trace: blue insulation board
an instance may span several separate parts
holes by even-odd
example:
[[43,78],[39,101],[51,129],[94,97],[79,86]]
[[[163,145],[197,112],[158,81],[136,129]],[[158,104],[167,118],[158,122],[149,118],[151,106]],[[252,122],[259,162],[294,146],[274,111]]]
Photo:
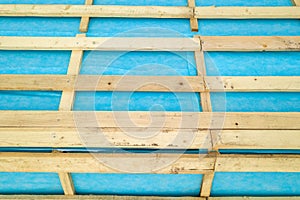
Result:
[[[300,20],[198,20],[199,26],[199,33],[190,32],[189,19],[127,19],[105,18],[91,18],[87,36],[102,37],[118,36],[123,37],[191,37],[195,35],[225,35],[266,36],[270,35],[279,36],[288,36],[300,35]],[[72,174],[76,192],[80,194],[158,195],[169,196],[199,196],[202,175],[199,175],[106,174]],[[93,52],[85,51],[81,74],[116,75],[151,75],[160,76],[165,75],[174,76],[178,75],[191,76],[196,75],[195,65],[192,52]],[[208,75],[219,76],[300,76],[300,52],[262,52],[256,53],[211,52],[205,54]],[[75,101],[74,110],[110,110],[193,111],[197,112],[202,110],[199,106],[199,94],[189,93],[182,94],[170,93],[150,93],[136,92],[132,94],[124,92],[115,93],[103,92],[77,92]],[[222,173],[217,172],[215,176],[212,191],[212,196],[275,196],[300,195],[300,173]],[[298,93],[212,93],[213,111],[252,112],[277,112],[281,111],[292,112],[300,111],[300,97]],[[0,74],[66,74],[71,51],[0,51]],[[53,18],[31,17],[24,18],[12,17],[0,17],[0,36],[75,36],[78,32],[80,18]],[[0,194],[63,194],[57,174],[49,173],[0,173]],[[62,92],[0,91],[0,110],[57,110]],[[209,1],[197,0],[196,5],[204,6],[291,6],[290,0],[263,0],[259,1],[231,0],[215,0]],[[93,4],[114,5],[150,5],[183,6],[187,4],[187,0],[141,0],[137,1],[119,0],[95,0]],[[0,0],[0,4],[13,3],[36,4],[84,4],[84,0]],[[297,153],[298,151],[283,151],[265,150],[264,153]],[[222,153],[250,153],[244,150],[223,150]],[[263,153],[259,150],[251,150],[251,153]],[[96,101],[93,105],[85,103],[89,101]],[[121,99],[129,99],[128,103]],[[118,104],[114,99],[121,100]]]

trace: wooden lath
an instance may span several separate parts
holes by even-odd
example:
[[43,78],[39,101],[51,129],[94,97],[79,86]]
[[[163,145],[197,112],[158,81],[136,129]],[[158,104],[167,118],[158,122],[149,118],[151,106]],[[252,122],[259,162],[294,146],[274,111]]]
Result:
[[[118,169],[113,169],[100,161],[101,159],[108,163],[115,160],[134,159],[137,169],[140,169],[143,164],[142,162],[138,163],[137,160],[141,159],[141,161],[146,158],[153,159],[171,159],[175,158],[175,154],[123,154],[111,153],[100,154],[94,153],[93,155],[84,153],[4,153],[0,153],[0,159],[1,163],[0,168],[0,172],[63,172],[86,173],[119,173]],[[199,155],[194,155],[183,154],[179,158],[169,165],[161,168],[159,167],[151,173],[168,174],[204,174],[213,169],[214,167],[214,160],[217,159],[216,164],[216,171],[219,172],[299,172],[300,162],[300,155],[245,155],[241,154],[237,155],[223,155],[199,157]]]
[[[81,67],[83,55],[83,51],[81,50],[73,50],[71,53],[70,60],[68,68],[67,75],[75,76],[79,74]],[[59,111],[71,111],[73,107],[74,103],[75,96],[74,83],[72,88],[66,89],[66,88],[62,90],[62,94],[59,106]],[[75,188],[73,182],[72,177],[70,173],[61,172],[59,173],[58,173],[62,187],[64,191],[65,195],[74,195],[75,193]],[[85,34],[78,34],[77,37],[85,37]]]
[[[168,197],[148,196],[121,196],[101,195],[79,195],[73,196],[53,195],[0,195],[0,199],[3,200],[22,200],[20,199],[27,200],[37,199],[46,200],[80,200],[78,199],[87,200],[207,200],[206,198],[192,197]],[[290,198],[292,199],[287,199],[290,200],[299,200],[296,198]],[[278,198],[280,199],[274,199],[277,200],[283,200],[283,198]],[[258,199],[256,200],[260,200],[262,199]],[[252,199],[255,200],[257,199]]]
[[[203,146],[209,136],[208,130],[185,129],[163,128],[158,131],[147,128],[127,128],[126,130],[137,135],[142,134],[152,133],[155,131],[156,135],[150,138],[145,139],[128,136],[121,128],[81,128],[79,135],[79,130],[75,128],[53,128],[49,127],[33,128],[18,128],[0,128],[0,147],[66,147],[64,148],[73,147],[85,147],[85,142],[81,139],[80,134],[90,138],[89,147],[112,147],[112,146],[120,148],[144,148],[159,149],[163,148],[174,149],[179,149],[183,148],[196,149]],[[289,150],[294,149],[300,149],[299,139],[300,135],[300,130],[217,130],[214,148],[215,150],[222,149],[285,149]],[[96,139],[99,137],[98,133],[101,133],[109,143],[103,142]],[[188,145],[183,142],[185,138],[193,139]],[[175,138],[184,138],[181,140],[175,140]]]
[[[200,51],[195,51],[195,57],[197,72],[198,76],[202,77],[203,79],[204,87],[204,91],[200,92],[200,102],[202,110],[202,112],[208,112],[212,113],[212,105],[211,101],[210,92],[207,85],[206,66],[203,48],[202,49],[202,44],[201,37],[198,36],[198,37],[200,41]],[[213,169],[208,172],[204,174],[201,186],[200,195],[202,197],[209,197],[211,192],[212,184],[214,177],[214,169]],[[211,130],[208,130],[209,135],[208,139],[212,149],[213,145],[213,141],[212,134]],[[217,80],[217,84],[218,88],[223,90],[224,86],[220,88],[219,83]],[[215,163],[214,166],[215,168]]]
[[195,0],[188,0],[188,7],[193,9],[193,15],[190,19],[190,23],[191,31],[194,32],[198,32],[198,21],[196,17],[195,19],[195,9],[196,5]]
[[[89,16],[84,16],[81,18],[80,25],[80,29],[79,27],[80,32],[86,32],[88,31],[88,27],[90,19]],[[93,0],[85,0],[85,5],[91,5],[93,4]]]
[[0,6],[0,16],[30,16],[53,17],[108,17],[143,18],[187,18],[210,19],[265,19],[295,19],[300,18],[300,9],[296,7],[287,6],[285,7],[280,6],[278,7],[219,7],[209,6],[195,7],[190,3],[188,7],[182,6],[121,6],[99,5],[39,5],[5,4]]
[[[3,50],[85,50],[108,51],[200,51],[200,38],[121,38],[115,37],[111,38],[77,37],[24,37],[0,36],[0,49]],[[248,51],[300,51],[300,36],[201,36],[202,51],[237,51],[241,52]]]
[[[59,127],[64,128],[69,127],[71,128],[80,127],[84,128],[89,127],[117,127],[130,128],[141,127],[139,128],[148,127],[151,122],[151,128],[192,128],[217,130],[221,129],[226,130],[241,130],[245,129],[250,130],[296,130],[300,129],[299,118],[300,120],[300,112],[228,112],[224,113],[218,112],[157,112],[131,111],[62,111],[58,112],[56,111],[0,111],[0,127],[19,127],[17,128],[26,127]],[[125,121],[125,122],[129,119],[135,123],[118,123]],[[164,120],[164,125],[158,122]]]
[[80,199],[87,200],[299,200],[300,198],[300,197],[274,197],[276,196],[270,197],[217,197],[211,197],[207,198],[203,197],[169,197],[147,196],[118,196],[102,195],[104,196],[98,195],[79,195],[73,196],[51,195],[0,195],[0,199],[7,200],[21,200],[19,199],[28,200],[36,199],[49,200],[76,200]]
[[[213,76],[139,76],[113,76],[107,75],[103,76],[95,75],[0,75],[0,90],[4,90],[49,91],[61,91],[65,90],[86,91],[132,91],[165,92],[247,92],[300,92],[300,77],[296,76],[219,76],[221,77]],[[204,81],[207,87],[204,89]]]
[[[170,149],[198,149],[204,146],[204,144],[207,140],[208,134],[208,130],[186,129],[163,128],[159,130],[148,128],[127,128],[125,131],[120,128],[57,128],[43,127],[41,128],[0,128],[0,141],[1,139],[0,147],[41,147],[66,148],[73,147],[82,148],[87,146],[91,148],[109,148],[113,147],[124,148],[146,149],[144,148],[159,149],[165,148]],[[105,141],[98,139],[102,137],[106,138]],[[142,137],[151,135],[153,137]],[[84,141],[88,139],[88,144]]]
[[[124,172],[110,166],[110,163],[117,162],[121,165],[125,163],[131,163],[135,166],[130,166],[136,169],[135,173],[148,173],[171,174],[198,174],[204,173],[208,170],[213,169],[215,158],[209,156],[203,157],[203,158],[196,154],[185,154],[181,155],[173,154],[166,154],[162,153],[158,154],[154,153],[146,154],[124,154],[110,153],[100,154],[94,153],[92,154],[86,153],[14,153],[0,153],[0,172],[62,172],[85,173],[120,173]],[[153,170],[149,171],[143,171],[148,168],[144,165],[147,160],[158,162],[153,166]],[[170,161],[170,165],[165,165],[163,161]]]
[[300,0],[291,0],[292,4],[295,6],[300,6]]

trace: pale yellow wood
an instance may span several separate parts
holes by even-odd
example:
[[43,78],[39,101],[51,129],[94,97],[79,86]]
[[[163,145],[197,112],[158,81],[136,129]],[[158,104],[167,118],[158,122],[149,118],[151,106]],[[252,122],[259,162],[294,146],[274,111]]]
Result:
[[153,153],[149,154],[126,154],[108,153],[100,154],[95,153],[91,154],[87,153],[0,153],[0,172],[60,172],[83,173],[121,173],[125,172],[138,173],[150,173],[173,174],[195,174],[204,173],[208,170],[211,170],[214,164],[214,157],[199,157],[199,155],[191,154],[192,155],[185,154],[181,155],[175,154],[157,154]]
[[300,197],[291,197],[287,196],[283,197],[278,197],[272,196],[274,197],[210,197],[206,200],[299,200],[300,198]]
[[[157,170],[151,170],[151,173],[173,174],[182,173],[189,173],[193,174],[197,173],[201,173],[205,174],[213,170],[215,157],[211,156],[199,157],[199,155],[190,154],[192,155],[185,154],[178,157],[176,154],[114,154],[109,153],[101,154],[65,153],[8,153],[4,152],[0,154],[0,171],[5,172],[63,172],[86,173],[118,173],[123,172],[118,168],[111,169],[108,165],[114,162],[118,167],[118,160],[121,167],[127,163],[132,163],[131,168],[135,172],[145,172],[146,167],[144,161],[149,159],[156,162],[156,163],[172,161],[169,165],[157,166]],[[217,155],[216,172],[299,172],[300,162],[300,155],[234,155]]]
[[62,111],[68,111],[72,109],[73,107],[75,96],[75,91],[73,90],[66,90],[68,91],[63,91],[61,98],[61,100],[59,106],[59,110]]
[[233,77],[227,76],[220,76],[216,77],[212,76],[205,76],[204,80],[209,91],[216,92],[216,91],[233,92],[299,92],[300,86],[300,76],[231,76]]
[[291,0],[294,6],[300,6],[300,0]]
[[234,6],[227,7],[203,6],[201,7],[196,7],[195,10],[195,16],[196,18],[205,19],[296,19],[300,18],[300,9],[296,7],[287,6],[285,7],[232,7]]
[[[70,61],[69,63],[67,75],[78,75],[80,71],[82,59],[83,57],[83,51],[81,50],[73,50],[70,57]],[[70,86],[74,86],[73,87],[67,90],[64,90],[63,89],[60,103],[59,108],[60,111],[68,111],[72,110],[74,102],[75,94],[74,85],[74,81],[73,84]],[[85,36],[85,34],[78,34],[77,37],[80,38],[84,38]]]
[[40,16],[47,17],[45,16],[54,17],[85,17],[83,16],[92,17],[115,17],[138,18],[189,18],[193,16],[193,9],[188,7],[168,6],[121,6],[99,5],[36,5],[24,5],[18,4],[12,5],[8,4],[4,5],[2,4],[0,7],[0,16]]
[[106,196],[90,195],[83,195],[69,196],[47,195],[0,195],[0,199],[9,200],[15,200],[19,199],[30,200],[36,199],[49,200],[63,199],[70,200],[77,200],[81,199],[86,200],[141,200],[174,200],[172,199],[179,200],[299,200],[300,198],[300,197],[211,197],[207,198],[195,197],[168,197],[146,196],[112,196],[104,195]]
[[[124,17],[155,18],[189,18],[193,17],[193,8],[188,7],[166,6],[119,6],[97,5],[24,5],[18,4],[14,5],[8,4],[0,5],[0,16],[38,16],[61,17],[80,17],[84,16],[95,17]],[[218,19],[245,19],[258,18],[275,19],[279,18],[288,19],[299,18],[300,14],[300,10],[295,7],[220,7],[209,6],[205,7],[195,7],[195,18]]]
[[219,149],[300,149],[300,130],[221,130],[215,132],[216,142],[214,145],[214,149],[218,150]]
[[195,5],[195,0],[188,0],[188,7],[193,9],[193,15],[190,19],[190,23],[191,29],[193,32],[198,32],[198,22],[197,18],[194,17],[194,11],[196,4]]
[[[71,53],[69,65],[67,74],[70,75],[78,75],[80,71],[82,60],[83,55],[83,51],[81,50],[73,50]],[[59,106],[59,111],[71,111],[73,107],[75,95],[74,85],[73,83],[71,90],[63,90]],[[75,194],[75,190],[71,174],[68,172],[62,172],[57,174],[59,174],[60,181],[65,195],[73,195]],[[85,34],[77,34],[77,37],[85,37]]]
[[105,37],[107,38],[79,37],[28,37],[0,36],[0,49],[5,50],[83,50],[112,51],[195,51],[200,49],[200,43],[199,39],[185,38],[119,38],[115,37],[111,38]]
[[186,129],[163,129],[131,128],[124,130],[117,128],[83,128],[79,129],[73,128],[0,128],[0,147],[80,147],[97,147],[106,148],[110,147],[127,148],[143,148],[160,149],[164,148],[171,149],[197,149],[206,147],[207,139],[210,133],[206,130]]
[[[87,16],[85,16],[81,18],[80,26],[79,30],[81,31],[79,32],[86,32],[88,31],[88,27],[90,18]],[[93,0],[85,0],[85,5],[91,5],[93,4]]]
[[[87,75],[78,75],[80,76],[73,75],[0,75],[0,90],[53,90],[60,91],[64,90],[89,91],[145,91],[176,92],[199,92],[204,90],[203,81],[202,77],[192,76],[109,76]],[[70,65],[69,70],[70,71],[76,65]],[[71,102],[70,100],[65,102]],[[72,74],[76,73],[68,73]]]
[[[5,50],[94,50],[105,51],[109,50],[120,51],[132,50],[137,51],[200,51],[200,42],[198,38],[96,38],[88,37],[90,38],[50,37],[20,37],[0,36],[0,49]],[[202,46],[203,51],[300,51],[300,36],[222,36],[201,36]]]
[[168,197],[148,196],[114,196],[106,195],[102,196],[96,195],[80,195],[72,196],[52,195],[0,195],[0,199],[7,200],[22,200],[20,199],[27,200],[41,199],[44,200],[94,200],[174,200],[206,200],[206,198],[192,197]]
[[300,51],[300,36],[283,36],[285,37],[279,36],[201,36],[202,43],[202,47],[203,51]]
[[214,172],[213,170],[209,172],[205,174],[204,174],[202,183],[201,188],[200,196],[203,197],[209,197],[211,192],[212,185],[214,177]]
[[265,155],[231,155],[229,156],[218,156],[217,158],[215,171],[220,172],[300,172],[300,155],[269,155],[271,156]]
[[59,91],[68,89],[72,89],[75,81],[75,77],[74,76],[62,75],[9,75],[4,74],[0,75],[0,90],[47,90],[52,91],[50,90]]
[[[75,89],[77,91],[140,91],[181,92],[205,92],[204,87],[204,81],[206,88],[206,92],[300,92],[300,78],[297,76],[220,76],[205,76],[203,82],[202,73],[198,76],[109,76],[87,75],[82,75],[78,76],[74,75],[0,75],[0,90],[51,90],[58,91]],[[69,71],[73,70],[70,66]]]
[[74,185],[73,184],[72,177],[70,173],[69,173],[62,172],[58,173],[62,187],[63,187],[64,193],[66,195],[74,195],[75,193]]
[[300,112],[230,112],[222,113],[216,112],[212,113],[208,112],[202,112],[198,113],[194,112],[141,112],[135,111],[129,112],[123,111],[117,111],[113,112],[107,111],[73,111],[4,111],[0,111],[0,126],[3,127],[124,127],[131,127],[135,128],[139,127],[158,128],[182,128],[219,129],[227,129],[272,130],[283,130],[285,129],[296,130],[300,129],[299,118],[300,120]]
[[212,107],[211,103],[210,94],[209,92],[202,92],[200,93],[201,105],[203,112],[212,112]]

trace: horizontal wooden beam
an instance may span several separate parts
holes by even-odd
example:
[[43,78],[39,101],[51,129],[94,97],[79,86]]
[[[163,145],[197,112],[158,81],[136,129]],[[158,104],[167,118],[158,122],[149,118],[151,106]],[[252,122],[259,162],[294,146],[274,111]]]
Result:
[[[185,154],[181,155],[173,154],[112,154],[108,153],[104,154],[74,153],[0,153],[0,172],[58,172],[91,173],[118,173],[122,172],[118,167],[122,168],[126,163],[130,163],[129,167],[133,171],[127,171],[136,173],[143,172],[145,173],[149,172],[153,173],[170,174],[187,173],[191,174],[200,173],[207,173],[213,170],[215,157],[216,160],[215,172],[299,172],[300,162],[300,155],[239,155],[211,155],[201,156],[194,154]],[[146,162],[156,163],[150,171],[143,171],[149,169]]]
[[298,92],[300,88],[300,76],[205,76],[204,79],[208,91],[213,92]]
[[77,200],[81,199],[86,200],[206,200],[206,198],[196,197],[168,197],[148,196],[115,196],[105,195],[101,196],[97,195],[77,195],[73,196],[63,195],[0,195],[0,199],[7,200],[22,200],[20,199],[27,200],[39,199],[44,200]]
[[210,7],[206,7],[202,6],[204,7],[196,7],[195,10],[195,16],[196,18],[207,19],[299,19],[300,17],[300,9],[296,7],[286,6],[288,7],[237,7],[233,6],[227,7],[216,7],[212,6]]
[[53,90],[58,91],[74,89],[78,91],[143,91],[176,92],[199,92],[204,90],[203,78],[195,76],[107,76],[85,75],[74,76],[70,75],[0,75],[0,90]]
[[[148,128],[128,128],[125,130],[118,128],[83,128],[79,129],[73,128],[0,128],[0,147],[63,147],[89,147],[108,148],[112,147],[123,148],[144,148],[159,149],[163,148],[172,149],[196,149],[203,148],[212,149],[211,140],[209,132],[205,130],[187,129],[163,129],[159,130]],[[300,130],[217,130],[212,132],[213,141],[215,150],[225,149],[300,149]]]
[[204,77],[198,76],[111,76],[81,75],[77,76],[71,75],[0,75],[0,90],[39,90],[58,91],[75,89],[77,91],[134,91],[185,92],[204,92],[204,86],[203,77],[205,82],[207,91],[214,92],[300,92],[300,76],[219,76],[208,76]]
[[207,198],[203,197],[169,197],[147,196],[114,196],[106,195],[102,196],[96,195],[77,195],[73,196],[55,195],[0,195],[0,199],[7,200],[22,200],[20,199],[27,200],[37,199],[48,200],[77,200],[81,199],[86,200],[153,200],[187,200],[300,200],[300,197],[292,197],[288,196],[280,197],[240,197],[234,196],[236,197],[211,197]]
[[294,149],[300,149],[300,130],[221,130],[219,131],[213,131],[214,143],[214,149],[218,150],[219,149],[289,149],[287,150]]
[[263,196],[265,197],[238,197],[234,196],[232,197],[210,197],[206,200],[300,200],[300,197],[294,196],[289,196],[278,197],[274,196],[270,197]]
[[160,130],[148,128],[129,128],[125,130],[118,128],[82,128],[78,129],[74,128],[0,128],[0,147],[62,147],[87,147],[91,148],[95,147],[102,148],[143,148],[160,149],[164,148],[169,149],[194,149],[205,148],[212,149],[209,132],[204,130],[202,131],[194,129],[164,129]]
[[202,51],[300,51],[300,36],[201,36],[201,46],[200,44],[199,38],[117,38],[69,37],[24,37],[0,36],[0,49],[5,50],[88,50],[111,51],[199,51],[202,45]]
[[147,196],[114,196],[106,195],[102,196],[96,195],[77,195],[73,196],[55,195],[0,195],[0,199],[7,200],[22,200],[20,199],[27,200],[37,199],[48,200],[77,200],[81,199],[86,200],[153,200],[187,200],[300,200],[300,197],[292,197],[288,196],[280,197],[236,197],[238,196],[232,197],[211,197],[207,198],[203,197],[169,197]]
[[0,5],[0,16],[28,16],[51,17],[80,17],[84,16],[89,17],[114,17],[137,18],[189,18],[193,16],[193,9],[188,7],[168,6],[120,6],[98,5],[39,5],[9,4]]
[[201,36],[202,46],[203,51],[242,51],[240,52],[247,51],[300,51],[300,36]]
[[191,129],[195,128],[204,129],[230,129],[269,130],[280,130],[284,129],[293,130],[299,130],[300,126],[299,122],[300,118],[300,112],[232,112],[220,113],[216,112],[212,113],[208,112],[163,112],[117,111],[113,112],[107,111],[37,111],[0,111],[0,127],[56,127],[66,128],[67,127],[111,127],[124,128],[128,127],[135,128],[140,128],[144,127],[153,128],[187,128]]
[[95,153],[91,154],[87,153],[0,153],[0,172],[56,172],[91,173],[118,173],[122,172],[141,173],[151,173],[172,174],[187,173],[191,174],[200,173],[205,173],[205,171],[213,169],[214,165],[214,158],[208,156],[204,157],[194,154],[189,155],[187,154],[180,155],[176,154],[157,154],[153,153],[143,154],[117,154],[113,153],[99,154]]
[[[113,17],[136,18],[189,18],[194,17],[194,11],[193,7],[173,6],[121,6],[99,5],[39,5],[5,4],[0,6],[0,16],[27,16],[50,17]],[[291,19],[300,18],[300,10],[295,7],[224,7],[205,6],[201,7],[195,7],[195,18],[208,19],[251,19],[255,18],[272,19]]]
[[300,172],[300,155],[231,155],[225,156],[221,156],[217,157],[216,165],[215,167],[215,171],[220,172]]
[[110,38],[81,37],[24,37],[4,36],[0,36],[0,49],[5,50],[86,50],[109,51],[195,51],[200,50],[200,43],[199,39],[193,38],[120,38],[114,37]]

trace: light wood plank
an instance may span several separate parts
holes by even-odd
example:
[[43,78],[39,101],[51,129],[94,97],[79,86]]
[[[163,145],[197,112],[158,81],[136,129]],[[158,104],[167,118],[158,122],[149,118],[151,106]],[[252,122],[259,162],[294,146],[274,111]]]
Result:
[[272,156],[264,155],[231,155],[229,156],[221,156],[217,157],[216,166],[215,171],[220,172],[300,172],[300,155],[270,155]]
[[0,36],[0,49],[5,50],[83,50],[112,51],[194,51],[200,49],[200,43],[199,39],[185,38],[116,38],[118,37],[113,38],[77,37],[24,37],[4,36]]
[[0,16],[29,16],[52,17],[91,17],[115,17],[138,18],[189,18],[193,16],[193,8],[174,6],[121,6],[99,5],[36,5],[38,4],[33,5],[15,4],[16,5],[8,4],[2,4],[0,7]]
[[211,197],[207,198],[195,197],[169,197],[147,196],[114,196],[106,195],[102,196],[96,195],[79,195],[73,196],[51,195],[0,195],[0,199],[7,200],[21,200],[19,199],[28,200],[38,199],[47,200],[55,200],[59,199],[74,200],[81,200],[79,199],[88,200],[141,200],[174,200],[172,199],[179,200],[299,200],[300,198],[300,197],[292,197],[288,196],[282,197]]
[[203,51],[300,51],[300,36],[283,36],[285,37],[279,36],[201,36],[202,43],[202,47]]
[[171,149],[193,149],[206,148],[206,144],[208,141],[209,132],[204,130],[203,131],[194,129],[166,129],[130,128],[123,130],[119,128],[83,128],[79,129],[73,128],[0,128],[0,147],[59,147],[57,148],[66,147],[89,147],[93,148],[95,147],[106,148],[110,147],[127,148],[143,148],[160,149],[164,148]]
[[75,89],[77,91],[145,91],[174,92],[203,92],[204,96],[204,81],[206,88],[206,92],[300,92],[300,77],[296,76],[219,76],[205,76],[204,79],[200,76],[109,76],[87,75],[14,75],[0,75],[0,90],[39,90],[58,91]]
[[[80,71],[83,55],[83,51],[81,50],[73,50],[71,53],[69,65],[67,74],[70,75],[78,75]],[[74,88],[71,88],[71,90],[63,90],[59,106],[59,111],[70,111],[74,108],[73,107],[75,96],[75,92]],[[62,172],[57,174],[59,174],[60,181],[65,195],[74,195],[75,193],[75,188],[73,183],[71,174],[67,172]],[[85,34],[77,34],[76,37],[85,37]]]
[[145,173],[176,174],[186,174],[184,173],[192,174],[205,173],[205,171],[212,169],[214,158],[210,157],[201,157],[198,155],[193,154],[189,155],[167,154],[157,154],[153,153],[149,154],[122,154],[110,153],[100,154],[92,153],[94,154],[84,153],[0,153],[0,172],[60,172],[83,173],[121,173],[126,172]]
[[[200,92],[200,102],[202,109],[203,112],[212,112],[212,108],[210,94],[207,85],[205,77],[206,75],[206,66],[204,54],[202,47],[201,50],[197,52],[195,52],[195,56],[197,68],[197,72],[198,76],[202,76],[204,84],[204,92]],[[200,196],[203,197],[209,197],[211,192],[212,184],[214,176],[214,172],[213,170],[209,172],[205,174],[204,173],[200,190]],[[211,147],[213,147],[212,139],[211,130],[209,130],[209,138]],[[198,38],[201,40],[201,37]]]
[[209,172],[205,174],[204,173],[203,180],[201,187],[201,191],[200,196],[203,197],[209,197],[211,192],[212,185],[214,177],[214,172],[213,170]]
[[234,129],[238,130],[242,129],[257,130],[280,130],[285,129],[296,130],[300,129],[299,118],[300,120],[300,112],[234,112],[220,113],[216,112],[212,113],[206,112],[148,112],[130,111],[132,112],[120,111],[113,112],[107,111],[73,111],[16,111],[0,111],[0,126],[3,127],[120,127],[129,127],[136,128],[140,127],[157,128],[182,128],[219,129]]
[[[0,36],[0,49],[5,50],[93,50],[106,51],[110,50],[115,51],[161,51],[200,51],[200,42],[198,38],[96,38],[88,37],[90,38],[54,37],[24,37]],[[203,51],[300,51],[300,36],[222,36],[201,36],[202,46]]]
[[213,148],[217,150],[220,149],[300,149],[300,130],[221,130],[215,132],[216,142]]
[[[31,16],[54,17],[80,17],[84,16],[95,17],[123,17],[154,18],[189,18],[193,17],[193,8],[188,7],[170,6],[120,6],[98,5],[30,5],[14,4],[16,5],[8,4],[0,5],[0,16]],[[286,19],[290,19],[299,18],[300,14],[300,10],[295,7],[220,7],[208,6],[206,7],[195,7],[195,18],[216,19],[250,19],[254,18],[275,19],[279,18]]]
[[224,92],[299,92],[300,86],[300,76],[206,76],[205,81],[208,91],[217,92],[215,91]]
[[207,7],[204,6],[200,7],[196,7],[195,10],[195,16],[196,18],[205,19],[299,19],[300,17],[300,9],[296,7],[287,6],[285,7],[236,7],[232,6],[224,7],[217,7],[213,6]]
[[300,198],[300,197],[295,197],[297,196],[293,197],[288,196],[282,197],[278,197],[272,196],[274,197],[209,197],[208,200],[299,200]]
[[87,200],[174,200],[206,200],[205,198],[193,197],[168,197],[148,196],[115,196],[105,195],[101,196],[97,195],[80,195],[72,196],[52,195],[0,195],[0,199],[7,200],[22,200],[20,199],[27,200],[39,199],[46,200],[82,200],[80,199]]
[[196,6],[195,1],[196,0],[188,0],[188,7],[193,9],[193,15],[190,19],[190,24],[192,32],[198,32],[198,22],[197,18],[194,17],[194,11]]
[[[162,166],[157,166],[157,170],[151,170],[151,173],[173,174],[192,173],[190,174],[201,173],[206,173],[213,169],[215,157],[204,156],[203,158],[193,154],[189,155],[185,154],[174,160],[179,155],[173,154],[112,154],[108,153],[104,154],[70,153],[0,153],[0,171],[5,172],[63,172],[86,173],[116,173],[123,172],[118,169],[113,169],[108,166],[111,162],[118,161],[123,165],[129,162],[132,163],[131,167],[134,168],[136,173],[141,172],[145,170],[145,160],[149,159],[156,162],[157,164],[161,164],[160,162],[174,161]],[[218,172],[299,172],[300,162],[300,155],[217,155],[216,170]]]
[[78,75],[80,76],[72,75],[0,75],[0,90],[52,90],[59,91],[66,90],[87,91],[148,91],[171,92],[196,92],[203,91],[203,79],[196,76],[109,76],[87,75]]
[[59,175],[60,181],[65,195],[74,195],[75,193],[74,185],[72,179],[72,177],[70,173],[60,172],[62,173],[58,173]]
[[[85,16],[81,18],[80,25],[80,29],[79,27],[80,32],[86,32],[88,31],[88,27],[90,18],[87,16]],[[93,0],[85,0],[85,5],[91,5],[93,4]]]
[[294,6],[300,6],[300,0],[291,0]]

